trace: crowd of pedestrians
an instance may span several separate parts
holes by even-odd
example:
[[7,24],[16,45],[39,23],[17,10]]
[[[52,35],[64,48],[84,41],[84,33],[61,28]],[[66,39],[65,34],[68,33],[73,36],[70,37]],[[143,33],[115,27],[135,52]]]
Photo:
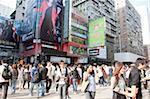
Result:
[[85,99],[95,99],[96,91],[96,87],[109,86],[111,86],[113,94],[113,95],[112,99],[129,99],[127,98],[136,99],[142,99],[142,83],[144,87],[144,88],[148,89],[150,94],[150,87],[148,87],[148,85],[150,86],[150,68],[148,64],[144,60],[140,59],[136,61],[136,64],[132,63],[126,65],[120,62],[116,62],[111,66],[95,64],[88,64],[84,65],[80,64],[65,64],[63,60],[58,63],[51,63],[50,61],[46,62],[44,61],[40,62],[36,62],[33,64],[9,64],[7,63],[8,59],[4,59],[1,61],[0,72],[0,84],[2,88],[2,99],[6,99],[7,97],[9,85],[11,89],[11,95],[14,95],[16,93],[16,89],[20,91],[26,89],[25,85],[27,84],[27,88],[29,89],[29,96],[33,96],[34,94],[34,88],[36,91],[36,95],[37,97],[46,95],[45,94],[45,93],[49,93],[52,88],[55,88],[57,94],[58,93],[59,93],[60,99],[66,99],[71,98],[69,94],[69,88],[72,88],[74,94],[78,94],[80,90],[85,93]]

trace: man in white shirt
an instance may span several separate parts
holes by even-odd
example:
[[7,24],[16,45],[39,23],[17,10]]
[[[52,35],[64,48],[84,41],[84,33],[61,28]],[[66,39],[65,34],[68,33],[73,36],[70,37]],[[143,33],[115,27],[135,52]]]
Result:
[[50,88],[51,88],[53,76],[52,78],[52,63],[51,62],[47,62],[47,64],[46,68],[48,69],[46,83],[46,93],[48,93]]
[[58,68],[57,72],[58,74],[56,75],[58,75],[60,79],[59,78],[59,83],[60,95],[60,99],[66,99],[67,97],[66,93],[67,94],[66,90],[67,92],[67,83],[68,77],[67,79],[68,73],[68,69],[66,68],[63,60],[61,60],[59,64],[60,67]]
[[[7,59],[3,59],[5,60],[2,60],[2,65],[0,67],[0,83],[2,86],[2,99],[6,99],[7,97],[8,89],[9,83],[9,79],[7,80],[4,79],[2,75],[3,75],[3,74],[4,69],[8,66],[7,62]],[[9,68],[10,67],[8,67],[8,68]]]

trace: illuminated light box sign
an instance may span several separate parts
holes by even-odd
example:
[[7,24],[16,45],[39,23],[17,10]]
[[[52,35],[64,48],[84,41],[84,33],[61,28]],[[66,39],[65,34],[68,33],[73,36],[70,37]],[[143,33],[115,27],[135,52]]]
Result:
[[105,38],[106,24],[105,18],[99,18],[99,19],[92,21],[89,22],[89,47],[97,47],[103,45],[105,45]]

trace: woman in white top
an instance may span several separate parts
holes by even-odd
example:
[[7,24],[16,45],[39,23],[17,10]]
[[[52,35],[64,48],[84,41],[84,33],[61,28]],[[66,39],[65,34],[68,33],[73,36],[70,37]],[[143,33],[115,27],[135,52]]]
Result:
[[18,80],[19,86],[19,90],[22,90],[23,88],[23,80],[24,82],[23,77],[24,69],[21,64],[20,66],[19,64],[18,73]]

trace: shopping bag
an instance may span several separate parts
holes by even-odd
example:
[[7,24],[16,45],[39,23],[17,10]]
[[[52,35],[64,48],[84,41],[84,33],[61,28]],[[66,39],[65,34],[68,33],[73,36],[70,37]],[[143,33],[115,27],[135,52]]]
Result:
[[82,84],[81,88],[81,92],[86,92],[86,88],[87,89],[89,85],[89,81],[87,80],[88,81],[83,81]]

